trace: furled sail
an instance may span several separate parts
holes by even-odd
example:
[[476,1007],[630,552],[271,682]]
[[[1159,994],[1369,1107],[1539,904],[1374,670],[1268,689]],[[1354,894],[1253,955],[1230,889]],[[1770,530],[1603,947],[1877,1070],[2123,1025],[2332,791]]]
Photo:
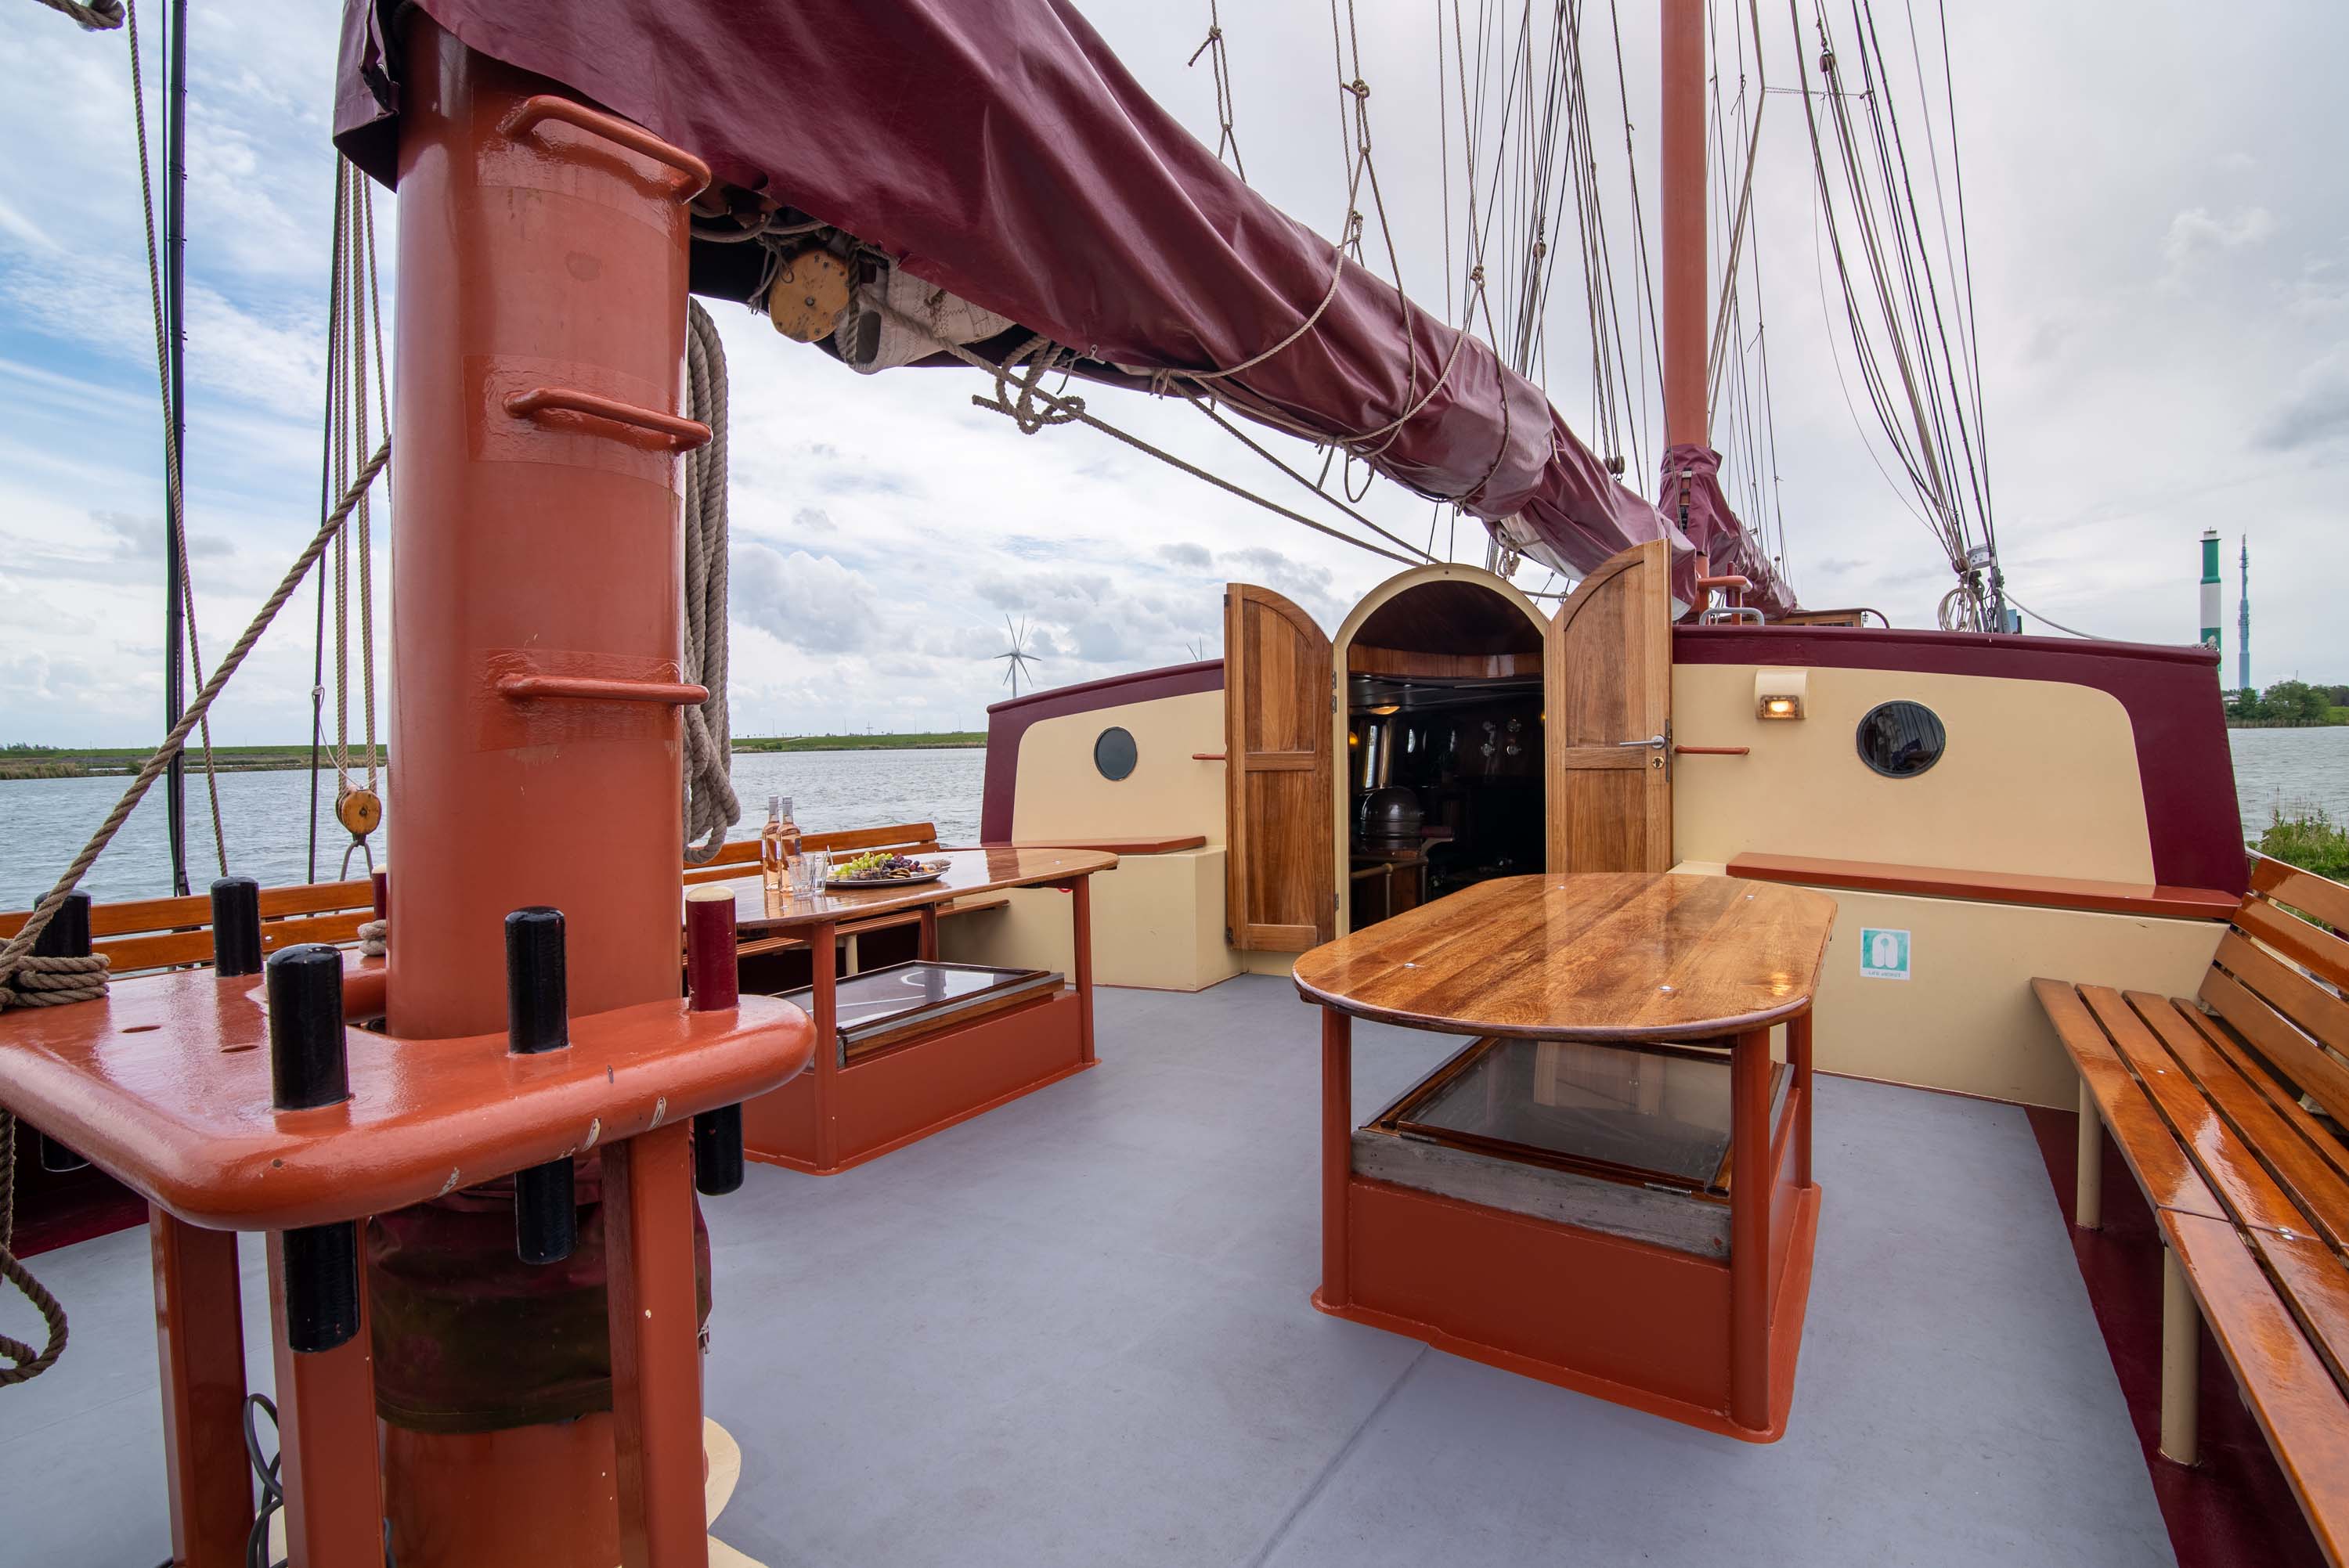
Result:
[[[1625,547],[1662,536],[1685,556],[1690,543],[1665,514],[1613,478],[1532,383],[1506,367],[1486,343],[1446,325],[1259,197],[1144,93],[1068,0],[421,0],[424,10],[471,47],[557,82],[698,155],[724,181],[770,197],[855,237],[907,273],[1023,329],[1003,349],[1039,333],[1079,354],[1078,373],[1164,391],[1186,387],[1261,421],[1348,448],[1396,482],[1506,527],[1504,541],[1576,575]],[[399,67],[391,0],[347,0],[340,55],[335,135],[343,150],[379,181],[395,180]],[[697,255],[696,289],[727,293],[725,269]]]

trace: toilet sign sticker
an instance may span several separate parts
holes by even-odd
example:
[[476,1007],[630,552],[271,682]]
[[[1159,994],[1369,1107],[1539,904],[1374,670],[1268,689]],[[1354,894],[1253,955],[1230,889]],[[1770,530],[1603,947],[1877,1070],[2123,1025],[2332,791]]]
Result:
[[1909,930],[1862,928],[1860,946],[1860,973],[1862,977],[1906,981],[1910,978],[1910,934]]

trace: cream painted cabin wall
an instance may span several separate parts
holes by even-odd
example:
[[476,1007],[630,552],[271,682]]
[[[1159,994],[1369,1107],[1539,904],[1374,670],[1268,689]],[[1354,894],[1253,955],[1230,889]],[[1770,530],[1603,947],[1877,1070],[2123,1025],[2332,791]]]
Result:
[[[2075,684],[1889,670],[1809,667],[1806,718],[1764,721],[1754,715],[1755,665],[1677,665],[1672,681],[1674,738],[1682,746],[1750,746],[1751,756],[1676,756],[1673,779],[1675,856],[1683,861],[1726,861],[1744,852],[1800,855],[1936,868],[2151,882],[2154,864],[2132,727],[2122,704],[2107,692]],[[1949,737],[1944,758],[1922,776],[1897,780],[1876,774],[1856,754],[1856,727],[1873,706],[1903,697],[1923,703],[1940,717]]]
[[[1225,944],[1225,775],[1222,762],[1194,760],[1194,753],[1220,754],[1225,746],[1223,694],[1211,690],[1042,719],[1028,727],[1019,742],[1012,831],[1014,842],[1206,836],[1203,849],[1121,859],[1119,869],[1092,878],[1093,964],[1099,984],[1194,991],[1241,972],[1236,955]],[[941,954],[957,961],[1073,970],[1073,952],[1068,895],[1047,890],[1015,890],[1005,910],[947,921],[941,925]],[[1123,780],[1107,780],[1093,765],[1093,747],[1102,731],[1123,727],[1135,738],[1136,769]]]
[[[1815,1063],[1820,1070],[2068,1110],[2076,1105],[2077,1074],[2029,986],[2040,975],[2190,997],[2198,988],[2226,926],[2221,923],[2040,908],[1828,888],[1838,911],[1813,1016]],[[1898,981],[1861,976],[1861,930],[1868,927],[1909,931],[1912,978]],[[1675,871],[1722,875],[1719,862],[1684,861]]]
[[[1683,870],[1718,872],[1739,853],[1790,854],[1944,869],[2151,882],[2154,865],[2132,725],[2111,694],[2076,684],[1809,665],[1805,718],[1766,722],[1754,717],[1756,665],[1681,665],[1673,672],[1674,738],[1683,746],[1749,746],[1750,756],[1675,758],[1675,846]],[[2029,988],[2040,975],[2192,995],[2223,928],[2217,923],[1829,889],[1839,911],[1813,1027],[1821,1069],[2062,1109],[2075,1104],[2075,1075]],[[1904,698],[1923,702],[1941,718],[1949,738],[1942,760],[1916,779],[1887,779],[1859,760],[1854,737],[1861,717],[1878,703]],[[1859,933],[1865,926],[1910,931],[1912,979],[1861,978]]]

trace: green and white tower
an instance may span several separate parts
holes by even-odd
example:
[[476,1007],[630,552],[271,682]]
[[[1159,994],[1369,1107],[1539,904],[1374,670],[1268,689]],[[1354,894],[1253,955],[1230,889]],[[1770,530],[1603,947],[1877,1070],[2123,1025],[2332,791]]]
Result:
[[2220,650],[2222,634],[2220,614],[2221,581],[2220,561],[2220,534],[2213,528],[2207,529],[2201,538],[2201,563],[2200,601],[2201,621],[2200,644],[2215,650]]

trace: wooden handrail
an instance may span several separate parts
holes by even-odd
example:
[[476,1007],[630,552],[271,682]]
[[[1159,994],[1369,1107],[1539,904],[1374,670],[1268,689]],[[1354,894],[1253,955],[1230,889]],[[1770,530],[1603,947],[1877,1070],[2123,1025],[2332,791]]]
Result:
[[1701,755],[1742,756],[1749,755],[1751,748],[1746,747],[1720,747],[1683,746],[1676,744],[1672,748],[1675,755]]
[[1979,871],[1922,867],[1850,860],[1748,853],[1731,860],[1726,869],[1731,876],[1804,885],[2103,913],[2142,913],[2176,918],[2223,921],[2231,917],[2242,901],[2221,890]]

